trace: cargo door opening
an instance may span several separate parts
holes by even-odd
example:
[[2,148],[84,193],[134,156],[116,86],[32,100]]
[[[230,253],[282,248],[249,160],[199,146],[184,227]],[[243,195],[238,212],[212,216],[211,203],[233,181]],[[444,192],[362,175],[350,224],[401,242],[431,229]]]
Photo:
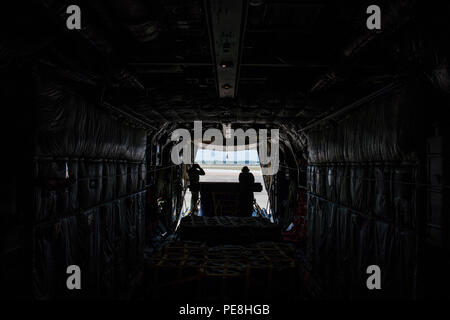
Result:
[[[209,148],[199,148],[196,154],[194,162],[200,165],[205,174],[200,176],[200,183],[210,183],[216,185],[216,183],[231,184],[239,182],[239,176],[244,166],[246,166],[254,176],[255,183],[260,183],[263,189],[259,192],[254,192],[254,198],[255,202],[252,216],[259,216],[261,212],[265,217],[271,218],[270,204],[268,194],[264,182],[258,154],[256,147],[248,146],[242,150],[226,150],[220,151]],[[191,206],[191,200],[192,194],[188,187],[185,195],[182,210],[183,214],[188,214]],[[194,214],[202,216],[204,212],[199,202],[198,211]],[[219,210],[219,212],[225,212],[225,210]]]

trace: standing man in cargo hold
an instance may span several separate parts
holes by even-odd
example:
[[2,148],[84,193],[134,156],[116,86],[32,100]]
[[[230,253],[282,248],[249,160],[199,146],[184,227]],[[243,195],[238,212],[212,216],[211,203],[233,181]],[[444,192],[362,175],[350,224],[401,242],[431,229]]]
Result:
[[198,207],[196,207],[199,197],[199,187],[200,187],[199,183],[200,175],[205,175],[205,173],[198,163],[194,163],[192,167],[188,170],[189,183],[189,187],[191,192],[191,205],[190,207],[192,212],[196,211]]
[[250,169],[245,165],[241,170],[239,177],[240,190],[239,199],[239,216],[243,217],[247,217],[252,215],[253,211],[253,203],[254,195],[252,190],[255,180],[254,175],[250,171]]

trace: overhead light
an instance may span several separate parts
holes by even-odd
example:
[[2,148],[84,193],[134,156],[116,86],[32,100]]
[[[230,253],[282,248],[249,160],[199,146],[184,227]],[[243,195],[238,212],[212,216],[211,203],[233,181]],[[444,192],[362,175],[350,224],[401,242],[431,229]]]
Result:
[[234,64],[230,61],[222,61],[220,64],[220,66],[222,69],[231,68],[233,65]]
[[225,89],[230,89],[232,86],[229,84],[224,84],[222,87]]

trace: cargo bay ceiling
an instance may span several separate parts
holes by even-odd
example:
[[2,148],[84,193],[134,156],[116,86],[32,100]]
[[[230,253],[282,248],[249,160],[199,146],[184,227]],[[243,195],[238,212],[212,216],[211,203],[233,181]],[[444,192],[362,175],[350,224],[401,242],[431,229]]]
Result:
[[[382,9],[382,30],[367,30],[366,25],[368,3],[353,4],[324,0],[218,0],[192,1],[170,0],[148,1],[140,0],[74,1],[33,0],[29,6],[22,6],[19,1],[7,5],[19,18],[9,24],[24,38],[7,38],[2,55],[12,60],[16,57],[38,56],[40,73],[58,77],[76,90],[88,91],[92,98],[115,111],[132,117],[149,126],[167,122],[185,123],[197,120],[215,123],[268,124],[290,124],[299,128],[307,127],[332,113],[389,90],[405,77],[430,76],[446,59],[439,59],[441,53],[426,49],[433,46],[432,41],[447,41],[435,34],[434,40],[424,41],[426,31],[441,28],[438,24],[448,19],[436,19],[436,25],[420,18],[424,11],[433,11],[431,16],[442,14],[445,10],[425,8],[416,1],[381,1],[377,3]],[[82,15],[82,30],[66,30],[66,7],[71,4],[80,5]],[[438,83],[448,86],[448,77],[441,74]]]

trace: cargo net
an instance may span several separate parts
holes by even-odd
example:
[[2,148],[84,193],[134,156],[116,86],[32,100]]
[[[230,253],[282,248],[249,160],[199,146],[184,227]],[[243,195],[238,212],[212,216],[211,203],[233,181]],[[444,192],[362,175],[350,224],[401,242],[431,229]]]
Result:
[[281,241],[281,231],[279,226],[266,219],[257,217],[239,217],[223,216],[209,217],[195,216],[191,215],[181,220],[179,231],[181,240],[202,241],[209,243],[245,243],[263,241]]
[[417,239],[416,226],[417,216],[416,201],[419,191],[417,183],[418,169],[414,164],[379,162],[375,163],[325,163],[308,165],[307,172],[308,189],[307,194],[308,207],[307,212],[307,251],[314,273],[318,279],[325,279],[321,284],[326,295],[331,297],[352,298],[369,298],[375,294],[367,289],[366,284],[367,275],[366,268],[372,264],[378,265],[383,271],[383,290],[379,292],[383,298],[412,297],[414,293],[417,265]]
[[[61,217],[57,220],[38,224],[34,226],[33,269],[34,298],[38,300],[63,299],[120,299],[125,298],[134,288],[134,284],[142,270],[145,232],[144,217],[146,191],[97,206],[76,214]],[[78,265],[82,271],[81,284],[82,290],[67,290],[66,283],[67,278],[66,269],[70,265]]]
[[275,299],[280,296],[295,298],[299,296],[299,284],[298,267],[294,248],[288,244],[271,242],[262,242],[249,245],[226,245],[208,246],[203,242],[171,242],[163,247],[159,253],[154,255],[150,264],[148,294],[153,299],[160,299],[167,298],[189,300],[213,300],[266,298]]
[[366,268],[374,263],[383,270],[383,289],[375,293],[384,298],[413,297],[416,287],[418,240],[418,199],[424,190],[418,182],[420,177],[419,162],[422,141],[418,137],[419,117],[411,107],[415,94],[404,87],[394,94],[370,102],[365,108],[348,115],[331,126],[323,127],[308,132],[307,205],[307,254],[315,276],[322,281],[326,296],[342,298],[365,298],[374,296],[375,292],[366,289]]

